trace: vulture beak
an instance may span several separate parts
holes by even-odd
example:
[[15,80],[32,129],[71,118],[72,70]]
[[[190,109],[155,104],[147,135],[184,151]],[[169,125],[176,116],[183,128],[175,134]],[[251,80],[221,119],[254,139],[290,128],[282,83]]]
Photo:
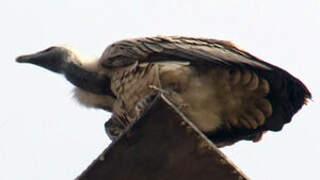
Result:
[[16,62],[23,63],[32,63],[32,62],[37,60],[35,59],[40,59],[38,58],[42,56],[38,54],[40,53],[36,53],[36,54],[23,55],[16,58]]

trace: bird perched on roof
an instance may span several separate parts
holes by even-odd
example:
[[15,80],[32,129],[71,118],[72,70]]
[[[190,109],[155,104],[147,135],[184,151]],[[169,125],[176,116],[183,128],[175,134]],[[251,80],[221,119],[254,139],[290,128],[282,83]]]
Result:
[[143,38],[124,40],[115,43],[109,46],[98,60],[90,63],[83,62],[75,53],[65,47],[51,47],[38,53],[17,57],[17,62],[34,64],[64,75],[66,79],[76,86],[74,93],[79,102],[89,107],[99,108],[113,113],[112,117],[105,125],[107,133],[111,139],[116,139],[129,124],[137,119],[154,94],[164,93],[173,100],[187,117],[214,142],[220,147],[231,144],[240,140],[247,140],[256,141],[260,139],[263,133],[269,130],[274,131],[280,131],[285,124],[290,122],[293,116],[312,95],[303,83],[284,70],[261,60],[254,56],[238,48],[230,42],[212,39],[184,37],[167,37],[159,36]]

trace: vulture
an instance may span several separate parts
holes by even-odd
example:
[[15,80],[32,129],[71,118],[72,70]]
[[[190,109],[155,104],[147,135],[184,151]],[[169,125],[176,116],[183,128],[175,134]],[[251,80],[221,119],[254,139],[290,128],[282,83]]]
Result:
[[157,36],[124,40],[116,42],[107,47],[100,58],[94,61],[84,61],[76,54],[67,48],[55,46],[33,54],[19,56],[16,61],[22,63],[30,63],[40,66],[56,73],[63,74],[67,80],[76,86],[74,91],[75,97],[80,103],[88,107],[98,108],[113,113],[112,117],[104,124],[108,136],[113,140],[117,139],[128,125],[138,119],[144,109],[156,94],[164,93],[209,139],[219,147],[230,145],[241,140],[259,141],[265,131],[280,131],[286,123],[290,122],[294,114],[311,98],[311,94],[304,84],[285,70],[261,60],[227,41],[213,39],[172,36]]

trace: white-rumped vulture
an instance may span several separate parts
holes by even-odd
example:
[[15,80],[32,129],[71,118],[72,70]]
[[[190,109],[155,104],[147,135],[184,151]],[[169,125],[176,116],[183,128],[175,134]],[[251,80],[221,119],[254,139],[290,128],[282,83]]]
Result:
[[112,117],[105,125],[107,133],[111,139],[115,139],[129,123],[138,118],[140,113],[153,96],[159,92],[164,93],[192,120],[195,125],[220,147],[242,140],[258,141],[265,131],[280,131],[285,124],[290,122],[293,116],[312,95],[303,83],[284,70],[261,60],[254,56],[236,47],[231,42],[212,39],[184,37],[155,37],[124,40],[115,43],[109,46],[98,60],[90,63],[83,62],[72,51],[62,47],[52,47],[34,54],[17,57],[17,62],[34,64],[64,75],[75,87],[75,96],[79,102],[89,107],[100,108],[113,113]]

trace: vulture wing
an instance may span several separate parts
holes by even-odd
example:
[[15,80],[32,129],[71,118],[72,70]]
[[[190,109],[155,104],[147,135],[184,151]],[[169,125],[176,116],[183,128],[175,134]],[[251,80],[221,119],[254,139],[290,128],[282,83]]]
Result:
[[[238,48],[228,41],[223,41],[212,39],[181,37],[160,37],[145,38],[125,40],[114,43],[107,48],[100,59],[100,63],[103,67],[107,68],[124,67],[132,64],[136,62],[141,63],[177,62],[187,62],[191,65],[196,66],[220,66],[232,69],[236,67],[242,69],[247,69],[255,72],[259,77],[267,80],[270,87],[270,91],[267,97],[271,104],[273,111],[271,116],[267,119],[262,127],[249,133],[250,134],[267,130],[271,130],[276,131],[281,130],[284,124],[290,122],[292,117],[302,106],[305,102],[307,98],[311,98],[311,94],[303,83],[284,70],[280,68],[265,62],[246,52]],[[238,134],[249,134],[245,131],[239,130]],[[251,140],[256,137],[255,135]]]

